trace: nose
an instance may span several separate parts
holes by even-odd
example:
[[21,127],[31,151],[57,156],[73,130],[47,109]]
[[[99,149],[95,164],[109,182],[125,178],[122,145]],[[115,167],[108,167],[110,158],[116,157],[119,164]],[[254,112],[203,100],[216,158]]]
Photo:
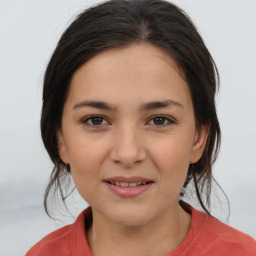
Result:
[[113,145],[110,153],[110,157],[112,161],[123,166],[125,168],[131,168],[137,165],[142,162],[146,159],[146,150],[144,146],[142,145],[144,144],[142,138],[136,128],[126,127],[122,127],[124,128],[116,129],[115,134],[113,137]]

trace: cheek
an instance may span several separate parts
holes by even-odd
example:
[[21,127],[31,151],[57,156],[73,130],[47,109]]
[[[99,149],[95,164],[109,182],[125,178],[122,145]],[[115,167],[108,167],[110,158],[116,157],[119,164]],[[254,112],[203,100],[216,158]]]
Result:
[[95,179],[99,171],[99,167],[104,158],[105,154],[104,149],[101,145],[88,138],[83,137],[82,139],[80,135],[75,138],[70,138],[69,143],[67,143],[67,152],[71,169],[71,172],[75,182],[89,182],[87,181],[93,182],[93,178]]
[[175,190],[179,191],[182,187],[184,183],[187,173],[190,161],[190,157],[192,148],[192,141],[191,136],[185,136],[183,132],[182,136],[178,136],[178,134],[174,135],[174,134],[167,139],[160,140],[156,143],[154,143],[154,147],[151,148],[152,159],[159,173],[159,177],[161,181],[165,183],[167,187],[170,186]]
[[159,177],[158,181],[160,185],[159,188],[159,192],[163,201],[167,204],[172,201],[172,202],[176,201],[184,184],[187,174],[189,163],[189,159],[187,149],[185,150],[181,145],[174,146],[170,143],[159,147],[155,147],[155,154],[154,163],[158,171],[158,177]]
[[100,140],[97,136],[93,136],[87,135],[82,131],[83,132],[78,132],[72,136],[69,137],[66,144],[68,157],[71,165],[79,167],[79,166],[84,167],[99,163],[100,159],[101,159],[103,154],[104,154],[104,141]]
[[97,186],[100,179],[100,164],[102,160],[102,156],[103,154],[101,149],[94,144],[88,143],[81,143],[80,139],[77,144],[73,139],[73,144],[69,144],[68,151],[69,158],[70,162],[71,173],[76,187],[78,191],[82,197],[86,202],[90,204],[94,201],[97,196],[97,193],[92,194],[92,191],[96,191]]

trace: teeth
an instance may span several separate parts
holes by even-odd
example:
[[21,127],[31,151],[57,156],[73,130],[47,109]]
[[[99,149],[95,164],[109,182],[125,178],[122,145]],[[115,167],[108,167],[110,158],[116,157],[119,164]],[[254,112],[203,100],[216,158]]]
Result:
[[135,183],[129,183],[129,187],[134,187],[140,184]]
[[122,182],[121,183],[121,187],[128,187],[128,184],[130,183]]
[[123,187],[135,187],[140,185],[144,185],[148,183],[146,182],[135,182],[131,183],[123,182],[109,182],[113,185],[115,185]]

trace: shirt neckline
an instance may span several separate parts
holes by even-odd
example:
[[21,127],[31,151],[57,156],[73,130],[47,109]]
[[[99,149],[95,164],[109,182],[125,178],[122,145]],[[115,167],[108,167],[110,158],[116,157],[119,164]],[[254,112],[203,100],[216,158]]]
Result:
[[[71,228],[70,237],[70,250],[72,256],[77,256],[82,255],[93,256],[90,250],[87,239],[86,235],[86,231],[90,226],[92,222],[92,212],[91,207],[88,207],[79,215],[74,223]],[[197,210],[190,205],[186,204],[187,211],[191,214],[191,222],[189,230],[186,237],[180,245],[173,251],[167,254],[166,256],[180,256],[189,250],[190,246],[197,235],[204,226],[207,219],[207,216],[203,213]]]

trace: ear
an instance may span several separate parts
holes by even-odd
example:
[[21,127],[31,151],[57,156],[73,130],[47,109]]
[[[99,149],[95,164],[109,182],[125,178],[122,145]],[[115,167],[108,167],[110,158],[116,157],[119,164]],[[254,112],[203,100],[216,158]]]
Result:
[[57,133],[57,139],[58,149],[59,155],[61,159],[65,164],[69,164],[68,156],[66,147],[64,138],[63,133],[60,129]]
[[209,134],[210,126],[210,121],[208,124],[202,125],[200,129],[197,131],[196,132],[192,149],[190,160],[190,164],[193,164],[199,161],[204,151],[207,140]]

